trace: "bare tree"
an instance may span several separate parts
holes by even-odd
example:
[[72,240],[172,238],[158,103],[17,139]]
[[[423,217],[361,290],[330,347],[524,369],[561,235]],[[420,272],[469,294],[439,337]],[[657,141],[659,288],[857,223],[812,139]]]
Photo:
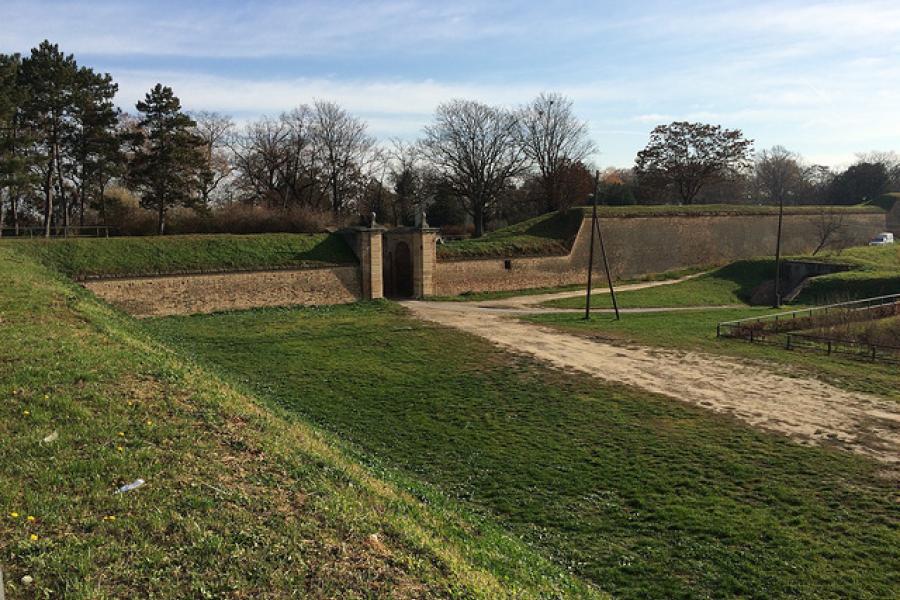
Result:
[[525,172],[528,158],[518,143],[519,118],[508,110],[472,101],[458,99],[439,105],[433,123],[425,127],[421,148],[425,157],[461,199],[474,221],[476,238],[484,234],[486,220],[491,216],[500,194],[510,183],[513,178]]
[[789,151],[780,145],[773,148],[761,151],[756,158],[754,174],[754,182],[758,195],[773,204],[789,203],[790,199],[800,195],[805,184],[805,172],[798,154]]
[[421,152],[419,146],[397,139],[393,139],[388,154],[390,169],[389,177],[393,188],[394,198],[392,205],[392,213],[393,222],[399,225],[409,224],[412,220],[422,196]]
[[282,120],[266,118],[248,124],[242,134],[236,137],[231,146],[235,166],[238,173],[237,184],[250,202],[262,201],[269,207],[286,208],[289,200],[288,190],[282,179],[289,158],[285,152],[286,142],[290,135],[290,131]]
[[302,105],[282,115],[281,120],[288,132],[284,142],[285,159],[282,172],[283,181],[293,202],[315,208],[321,197],[320,189],[318,156],[320,150],[315,146],[314,131],[314,117],[312,109],[307,105]]
[[201,201],[204,206],[208,205],[211,197],[222,181],[231,175],[233,169],[228,148],[229,137],[234,128],[234,124],[231,117],[214,112],[202,111],[190,114],[196,123],[194,132],[203,142],[203,147],[205,158],[205,167],[201,177],[199,194]]
[[815,225],[817,237],[817,245],[812,254],[813,256],[830,245],[836,247],[838,251],[842,250],[845,242],[843,238],[844,226],[844,212],[833,208],[823,208],[816,218]]
[[542,93],[521,110],[520,122],[521,126],[521,142],[524,151],[537,168],[544,197],[544,212],[565,208],[578,199],[567,197],[563,182],[566,170],[573,164],[583,161],[595,150],[595,146],[588,136],[587,124],[576,117],[572,111],[573,101],[557,93]]
[[700,123],[674,122],[668,125],[657,126],[652,132],[647,146],[637,154],[635,170],[639,178],[647,183],[672,187],[684,204],[691,204],[704,186],[733,176],[747,167],[753,140],[744,139],[742,131],[723,129],[719,126]]
[[313,139],[318,151],[318,161],[330,193],[332,211],[336,214],[347,208],[348,200],[348,193],[355,182],[354,178],[364,168],[376,141],[366,133],[366,124],[346,111],[337,104],[332,102],[317,100],[314,104],[312,130]]

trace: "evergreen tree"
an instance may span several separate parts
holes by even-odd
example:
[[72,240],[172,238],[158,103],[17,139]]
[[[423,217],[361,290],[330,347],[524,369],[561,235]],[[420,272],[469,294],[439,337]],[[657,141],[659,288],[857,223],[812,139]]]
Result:
[[117,132],[120,111],[112,103],[118,87],[109,74],[99,74],[88,68],[80,68],[77,74],[73,111],[75,126],[71,131],[70,141],[72,157],[71,177],[78,194],[80,225],[84,225],[85,208],[93,197],[102,210],[103,204],[102,197],[104,189],[110,178],[120,173],[123,160],[121,149],[121,140]]
[[158,216],[158,234],[164,234],[166,211],[178,205],[189,206],[196,197],[204,167],[203,140],[193,133],[195,122],[181,110],[180,100],[174,95],[171,88],[158,84],[135,106],[142,115],[135,144],[135,151],[129,169],[129,179],[140,193],[142,206],[156,211]]
[[29,133],[23,122],[22,108],[27,98],[27,89],[21,81],[21,56],[17,54],[10,55],[0,54],[0,236],[8,215],[4,208],[4,199],[8,199],[10,220],[13,229],[18,233],[18,225],[19,203],[22,192],[32,183],[30,168],[30,151],[32,143]]
[[24,107],[24,118],[35,135],[40,159],[39,168],[43,179],[42,183],[44,199],[44,234],[49,237],[53,218],[54,190],[59,194],[64,216],[69,213],[61,176],[62,166],[61,146],[71,124],[71,120],[77,65],[73,56],[63,54],[57,45],[45,40],[36,48],[32,49],[30,56],[22,61],[21,80],[29,91]]

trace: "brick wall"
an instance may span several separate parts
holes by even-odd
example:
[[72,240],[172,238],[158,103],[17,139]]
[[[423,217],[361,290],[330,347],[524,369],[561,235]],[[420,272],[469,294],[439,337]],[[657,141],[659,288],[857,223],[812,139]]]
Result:
[[86,281],[85,287],[115,306],[138,317],[145,317],[200,313],[270,306],[295,305],[321,305],[347,303],[358,300],[362,294],[359,268],[355,266],[325,268],[132,278]]
[[[611,269],[615,278],[627,278],[695,266],[721,264],[738,259],[773,255],[777,228],[777,216],[677,216],[606,218],[602,223]],[[553,257],[438,261],[434,277],[435,295],[454,295],[470,291],[498,291],[581,283],[586,277],[590,240],[590,220],[585,218],[569,255]],[[819,239],[817,217],[813,215],[786,215],[784,219],[783,250],[786,255],[808,253],[814,249]],[[885,229],[885,215],[876,213],[845,214],[842,236],[846,245],[864,244],[876,233]],[[603,276],[597,249],[596,274]]]

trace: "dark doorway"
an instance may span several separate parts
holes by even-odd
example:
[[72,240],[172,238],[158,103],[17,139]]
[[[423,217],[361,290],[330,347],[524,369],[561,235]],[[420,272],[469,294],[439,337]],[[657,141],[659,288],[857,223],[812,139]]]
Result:
[[391,282],[389,288],[392,296],[402,298],[409,298],[413,296],[413,277],[412,260],[410,248],[408,244],[401,241],[395,245],[392,255]]

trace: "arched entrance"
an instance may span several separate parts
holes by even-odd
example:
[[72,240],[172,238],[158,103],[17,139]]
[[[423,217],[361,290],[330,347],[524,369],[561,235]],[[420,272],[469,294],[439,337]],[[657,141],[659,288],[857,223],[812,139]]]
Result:
[[389,289],[390,295],[401,298],[409,298],[414,296],[412,255],[409,245],[403,241],[398,241],[392,250],[389,254],[391,263],[391,273]]

